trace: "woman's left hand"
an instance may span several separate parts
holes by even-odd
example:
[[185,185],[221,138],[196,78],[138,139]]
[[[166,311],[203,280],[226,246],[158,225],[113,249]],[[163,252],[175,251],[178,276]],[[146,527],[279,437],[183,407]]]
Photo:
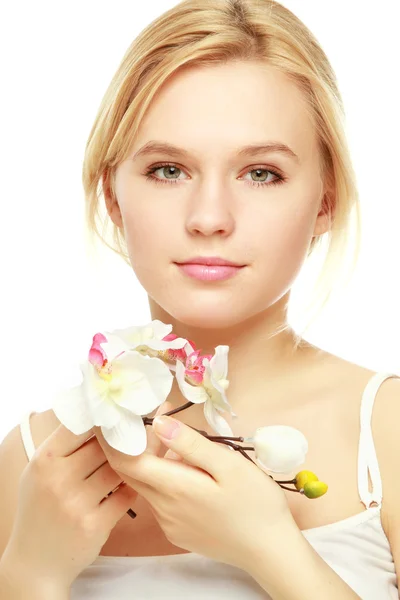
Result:
[[[152,442],[142,455],[132,456],[121,453],[109,446],[102,435],[99,427],[93,428],[111,466],[123,480],[148,501],[160,526],[171,543],[186,550],[247,570],[261,552],[265,555],[273,552],[274,546],[291,528],[296,527],[283,489],[267,474],[237,451],[230,450],[227,446],[210,440],[185,424],[170,417],[163,417],[167,422],[167,428],[163,433],[154,421],[149,433],[153,438]],[[173,459],[169,451],[162,457],[158,455],[162,444],[180,456],[179,460]],[[173,438],[166,437],[168,426],[175,423],[179,424]]]

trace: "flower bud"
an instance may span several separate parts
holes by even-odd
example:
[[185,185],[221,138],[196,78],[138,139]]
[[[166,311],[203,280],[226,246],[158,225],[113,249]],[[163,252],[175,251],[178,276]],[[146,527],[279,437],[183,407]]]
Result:
[[307,470],[303,470],[296,474],[296,481],[295,486],[298,491],[302,489],[304,489],[304,485],[308,482],[314,481],[318,481],[318,477],[312,472]]
[[321,481],[307,481],[304,486],[304,495],[308,498],[312,499],[317,498],[325,494],[328,488],[327,484]]
[[308,450],[308,442],[304,435],[298,430],[289,426],[279,425],[258,428],[251,439],[254,445],[256,460],[260,466],[269,471],[277,473],[290,473],[305,461],[305,456]]

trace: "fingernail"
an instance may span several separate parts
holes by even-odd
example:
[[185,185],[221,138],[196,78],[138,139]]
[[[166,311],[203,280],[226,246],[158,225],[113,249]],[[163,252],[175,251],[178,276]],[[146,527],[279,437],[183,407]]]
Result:
[[155,430],[163,437],[167,439],[175,438],[179,431],[180,423],[174,419],[169,417],[161,416],[162,417],[156,416],[153,421],[153,425],[155,426]]

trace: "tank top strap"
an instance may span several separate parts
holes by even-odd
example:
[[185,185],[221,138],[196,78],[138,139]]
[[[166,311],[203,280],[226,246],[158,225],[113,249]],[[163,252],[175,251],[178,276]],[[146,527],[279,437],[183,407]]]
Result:
[[[372,431],[372,415],[374,403],[377,393],[382,383],[387,379],[392,377],[396,377],[400,378],[398,374],[378,372],[373,375],[368,382],[364,390],[361,403],[360,418],[360,431],[358,461],[358,488],[361,501],[368,510],[371,506],[371,503],[375,503],[380,507],[382,502],[382,482]],[[369,477],[370,475],[372,486],[372,491],[369,491]]]
[[36,413],[32,411],[23,415],[20,421],[20,430],[21,436],[26,453],[29,461],[31,460],[33,455],[35,452],[35,448],[33,440],[32,435],[30,424],[30,416]]

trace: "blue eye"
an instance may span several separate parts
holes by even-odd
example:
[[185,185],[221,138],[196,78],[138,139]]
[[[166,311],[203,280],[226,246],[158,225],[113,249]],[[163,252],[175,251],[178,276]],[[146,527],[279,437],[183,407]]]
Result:
[[[259,167],[254,169],[249,170],[248,173],[257,172],[263,172],[269,173],[277,177],[271,181],[263,181],[259,182],[255,181],[246,181],[246,183],[256,187],[260,187],[280,184],[286,181],[286,178],[275,170],[270,168],[263,167]],[[161,179],[153,175],[157,170],[168,167],[172,169],[178,169],[178,172],[182,170],[173,163],[163,163],[154,166],[147,170],[145,174],[147,180],[149,180],[157,184],[177,184],[179,180],[175,179]]]

